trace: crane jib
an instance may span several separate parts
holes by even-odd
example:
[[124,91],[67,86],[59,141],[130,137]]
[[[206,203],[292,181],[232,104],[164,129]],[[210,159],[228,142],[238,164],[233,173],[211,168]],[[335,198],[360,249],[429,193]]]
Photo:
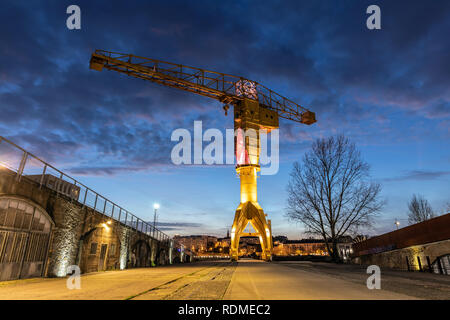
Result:
[[198,68],[191,67],[158,60],[140,57],[129,54],[116,53],[100,50],[96,50],[92,55],[90,62],[90,69],[100,71],[104,68],[126,74],[135,77],[216,99],[225,104],[225,111],[230,103],[234,105],[244,99],[257,100],[262,108],[277,112],[279,117],[309,125],[316,122],[315,113],[278,94],[254,81],[239,77]]

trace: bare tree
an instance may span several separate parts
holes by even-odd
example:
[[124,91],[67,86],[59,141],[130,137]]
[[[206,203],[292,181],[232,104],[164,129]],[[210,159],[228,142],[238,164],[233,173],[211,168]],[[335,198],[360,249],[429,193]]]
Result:
[[339,238],[349,232],[355,232],[360,227],[370,225],[373,217],[377,214],[384,204],[379,198],[381,188],[379,184],[368,182],[369,172],[369,165],[362,160],[360,153],[353,144],[344,135],[316,140],[312,146],[312,150],[306,153],[303,158],[302,165],[295,161],[288,186],[288,198],[287,217],[292,220],[301,222],[307,228],[307,232],[322,236],[325,241],[328,252],[334,261],[340,261],[337,246]]
[[421,195],[416,195],[414,194],[408,204],[409,213],[408,214],[408,220],[410,224],[418,223],[429,219],[434,217],[435,215],[428,201]]

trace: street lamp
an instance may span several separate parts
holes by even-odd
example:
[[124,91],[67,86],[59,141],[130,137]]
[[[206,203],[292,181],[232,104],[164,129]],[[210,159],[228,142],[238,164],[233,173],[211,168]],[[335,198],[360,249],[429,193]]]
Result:
[[160,207],[161,206],[157,203],[154,203],[153,207],[154,209],[154,219],[153,228],[154,226],[153,233],[153,238],[155,238],[156,227],[156,223],[157,211]]
[[397,228],[397,230],[398,230],[400,223],[396,218],[395,224]]

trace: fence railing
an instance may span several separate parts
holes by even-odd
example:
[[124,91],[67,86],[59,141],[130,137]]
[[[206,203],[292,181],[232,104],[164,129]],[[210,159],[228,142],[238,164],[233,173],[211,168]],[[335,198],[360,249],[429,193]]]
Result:
[[[0,135],[0,170],[2,166],[17,173],[16,179],[19,181],[23,178],[29,179],[38,183],[40,188],[44,186],[68,197],[84,206],[91,208],[111,219],[160,241],[169,241],[170,237],[151,224],[145,221],[86,186],[82,183],[59,170]],[[173,243],[177,247],[178,243]]]

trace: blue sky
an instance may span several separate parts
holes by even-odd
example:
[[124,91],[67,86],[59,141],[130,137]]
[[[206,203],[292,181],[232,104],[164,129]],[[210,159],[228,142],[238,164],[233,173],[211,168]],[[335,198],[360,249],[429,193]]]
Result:
[[[152,220],[152,202],[161,202],[160,216],[161,226],[167,233],[224,235],[232,222],[239,199],[239,181],[232,166],[211,167],[175,166],[170,163],[170,152],[175,143],[170,141],[171,132],[177,128],[193,129],[193,120],[203,120],[203,128],[232,128],[232,118],[224,116],[219,102],[105,71],[99,73],[88,69],[90,55],[96,48],[129,53],[242,76],[256,81],[316,112],[318,122],[311,127],[287,121],[280,122],[280,172],[274,176],[264,176],[259,179],[259,201],[272,220],[273,233],[298,238],[302,236],[302,226],[285,220],[286,187],[293,162],[300,160],[315,138],[344,133],[356,144],[371,167],[372,178],[382,184],[382,196],[388,201],[373,229],[366,231],[372,234],[393,230],[395,217],[406,225],[406,203],[413,193],[423,194],[437,212],[442,212],[450,197],[450,130],[450,41],[446,31],[450,29],[450,3],[446,1],[275,1],[165,1],[53,1],[3,1],[0,13],[0,134],[26,148],[142,218]],[[376,3],[381,7],[382,29],[373,31],[366,29],[366,7]],[[72,4],[80,5],[82,15],[81,30],[67,30],[65,9]]]

